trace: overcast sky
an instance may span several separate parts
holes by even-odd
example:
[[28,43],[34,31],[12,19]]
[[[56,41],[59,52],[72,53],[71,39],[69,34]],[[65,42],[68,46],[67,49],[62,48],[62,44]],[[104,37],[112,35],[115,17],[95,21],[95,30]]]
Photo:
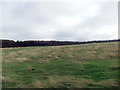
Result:
[[81,2],[12,2],[6,3],[1,3],[1,10],[0,15],[2,15],[2,33],[1,31],[2,35],[1,39],[2,38],[17,40],[75,40],[79,41],[94,40],[116,39],[118,38],[118,3],[116,2],[93,2],[89,3]]

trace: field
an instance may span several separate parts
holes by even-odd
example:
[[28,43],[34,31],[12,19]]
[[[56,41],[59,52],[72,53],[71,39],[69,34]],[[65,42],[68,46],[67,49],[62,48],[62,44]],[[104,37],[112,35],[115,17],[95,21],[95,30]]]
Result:
[[96,43],[77,45],[56,46],[40,47],[28,47],[8,48],[3,48],[2,51],[3,56],[2,59],[3,64],[2,65],[2,75],[3,75],[2,79],[3,83],[2,82],[3,88],[111,88],[118,87],[118,69],[120,68],[118,65],[118,42],[110,42],[108,43]]

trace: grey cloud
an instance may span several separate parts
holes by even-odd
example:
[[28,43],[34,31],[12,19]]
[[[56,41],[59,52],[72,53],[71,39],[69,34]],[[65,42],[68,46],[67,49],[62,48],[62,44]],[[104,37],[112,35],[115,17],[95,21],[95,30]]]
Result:
[[[81,5],[74,3],[62,3],[54,2],[44,3],[46,2],[35,3],[31,2],[33,3],[7,3],[3,8],[4,12],[2,13],[4,14],[3,21],[3,38],[18,39],[22,40],[29,39],[45,39],[66,40],[79,40],[83,41],[83,40],[102,39],[110,39],[115,35],[110,35],[106,33],[102,34],[102,35],[96,32],[99,32],[97,31],[105,27],[107,27],[118,24],[117,23],[117,3],[108,2],[100,3],[95,3],[99,8],[97,14],[93,16],[87,15],[90,14],[88,11],[91,6],[95,4],[79,4]],[[60,23],[59,18],[62,17],[68,17],[71,19],[70,22],[72,22],[72,21],[71,17],[72,18],[79,21],[79,20],[83,19],[83,21],[77,23],[77,21],[75,21],[75,25],[71,26],[66,26],[62,23]],[[64,24],[69,24],[69,21]]]

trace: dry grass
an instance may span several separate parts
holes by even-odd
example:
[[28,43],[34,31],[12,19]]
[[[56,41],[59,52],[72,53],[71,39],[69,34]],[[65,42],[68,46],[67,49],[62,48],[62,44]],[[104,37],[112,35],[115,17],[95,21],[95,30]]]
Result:
[[16,58],[16,61],[19,62],[26,62],[31,61],[31,60],[25,57],[20,57]]
[[24,56],[18,56],[20,55],[13,53],[11,53],[7,56],[8,55],[4,56],[3,55],[2,61],[6,63],[21,62],[24,62],[31,61],[31,59]]
[[101,85],[109,87],[109,86],[113,86],[118,87],[118,82],[113,79],[107,79],[109,80],[104,80],[98,83]]
[[37,62],[42,63],[50,63],[50,60],[40,60]]
[[42,82],[38,80],[36,80],[32,85],[34,86],[32,87],[39,88],[44,88],[44,86],[43,82]]
[[1,76],[0,79],[2,79],[2,81],[7,82],[14,82],[14,80],[9,77]]
[[60,86],[61,85],[60,78],[58,76],[54,76],[54,78],[52,75],[51,78],[50,76],[48,80],[47,80],[49,87],[56,88]]
[[38,60],[38,62],[43,63],[45,62],[48,63],[52,60],[58,59],[62,57],[65,57],[69,59],[84,60],[85,60],[102,59],[118,57],[118,43],[116,42],[112,43],[108,43],[98,44],[90,44],[92,45],[88,44],[82,45],[64,46],[56,46],[52,47],[54,46],[43,48],[35,48],[23,50],[21,50],[14,52],[4,53],[4,50],[11,49],[15,49],[13,48],[4,48],[3,51],[3,62],[9,63],[12,62],[22,62],[31,61],[30,58],[39,57]]
[[94,82],[88,79],[79,79],[78,81],[78,79],[71,76],[61,76],[53,75],[55,76],[50,76],[47,81],[47,86],[52,88],[65,87],[70,88],[74,87],[79,88],[83,88],[87,86],[89,84],[94,84]]

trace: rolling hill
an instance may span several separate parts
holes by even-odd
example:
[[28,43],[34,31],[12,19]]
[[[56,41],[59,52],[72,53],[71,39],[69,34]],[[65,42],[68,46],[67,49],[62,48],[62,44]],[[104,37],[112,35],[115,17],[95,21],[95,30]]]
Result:
[[107,43],[95,43],[76,45],[55,46],[38,47],[40,46],[32,47],[26,47],[6,48],[2,48],[2,60],[3,64],[2,65],[2,75],[3,75],[2,79],[3,83],[2,82],[3,88],[115,88],[119,86],[118,83],[118,69],[120,68],[118,65],[118,42],[109,42]]

